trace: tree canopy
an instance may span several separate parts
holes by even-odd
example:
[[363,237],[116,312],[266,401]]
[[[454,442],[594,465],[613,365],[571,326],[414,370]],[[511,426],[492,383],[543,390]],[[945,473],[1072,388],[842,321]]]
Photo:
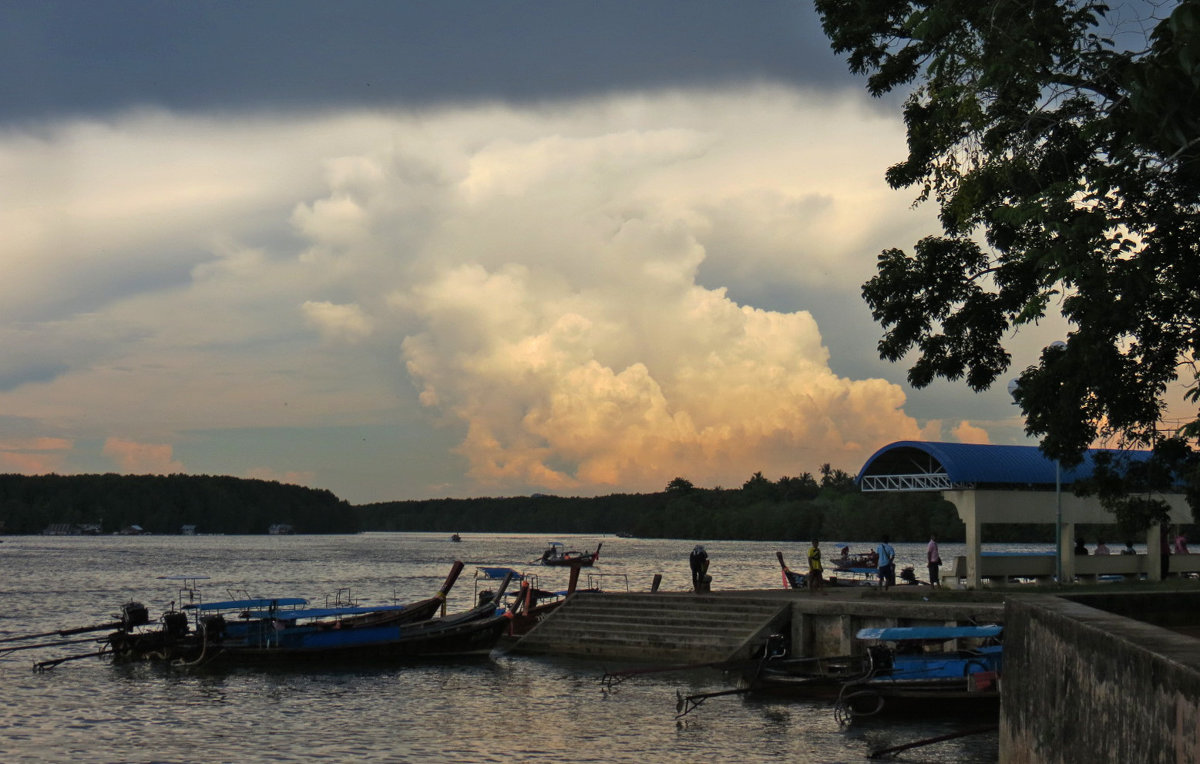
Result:
[[1044,349],[1037,364],[1020,371],[1015,396],[1026,417],[1026,428],[1048,455],[1071,465],[1101,436],[1131,445],[1192,444],[1200,433],[1200,419],[1163,433],[1166,391],[1181,381],[1191,404],[1200,401],[1196,357],[1200,341],[1200,0],[1125,3],[1114,10],[1101,3],[1057,0],[815,0],[825,31],[873,95],[903,92],[909,154],[885,173],[891,186],[916,188],[918,202],[935,201],[943,231],[917,241],[911,251],[888,249],[879,254],[877,273],[863,288],[864,297],[884,332],[878,348],[882,359],[898,361],[915,351],[909,382],[920,388],[940,377],[987,389],[1012,363],[1003,341],[1015,331],[1058,310],[1071,326],[1066,341]]
[[[939,206],[942,233],[918,240],[911,252],[890,248],[879,255],[877,275],[863,286],[863,295],[884,332],[878,347],[882,358],[896,361],[915,351],[908,381],[921,388],[939,377],[964,381],[976,391],[989,387],[1012,361],[1002,342],[1014,330],[1059,310],[1071,327],[1065,343],[1044,350],[1037,365],[1022,370],[1016,394],[1030,434],[1039,437],[1046,454],[1072,464],[1100,436],[1118,436],[1128,443],[1154,444],[1160,437],[1166,389],[1183,374],[1193,403],[1197,400],[1196,350],[1200,344],[1200,1],[1125,3],[1117,13],[1099,2],[1019,0],[815,0],[834,50],[847,54],[851,70],[866,76],[870,93],[904,92],[909,155],[885,173],[892,187],[910,187]],[[1200,428],[1195,419],[1175,435],[1194,439]]]

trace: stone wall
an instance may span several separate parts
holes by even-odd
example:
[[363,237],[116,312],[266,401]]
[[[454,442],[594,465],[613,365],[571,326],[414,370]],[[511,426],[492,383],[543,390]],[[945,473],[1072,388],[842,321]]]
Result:
[[[1000,742],[1000,761],[1038,764],[1056,762],[1200,762],[1200,640],[1111,612],[1122,608],[1111,597],[1104,602],[1110,610],[1102,610],[1083,604],[1087,597],[1069,599],[1047,596],[1013,598],[1006,604]],[[1200,595],[1177,594],[1170,606],[1200,613]],[[1145,609],[1145,599],[1126,602],[1130,609]],[[1128,594],[1128,598],[1143,598],[1148,595]]]

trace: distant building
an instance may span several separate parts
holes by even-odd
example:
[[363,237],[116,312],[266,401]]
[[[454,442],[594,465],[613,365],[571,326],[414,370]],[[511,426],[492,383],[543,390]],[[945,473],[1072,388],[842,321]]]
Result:
[[294,533],[293,525],[280,523],[278,524],[273,524],[268,528],[268,533],[272,535],[290,535]]
[[197,527],[195,524],[186,524],[181,526],[181,534],[187,536],[195,536]]

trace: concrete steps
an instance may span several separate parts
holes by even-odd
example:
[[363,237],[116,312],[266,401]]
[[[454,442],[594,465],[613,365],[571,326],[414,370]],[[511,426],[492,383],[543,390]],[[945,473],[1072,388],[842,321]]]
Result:
[[660,661],[709,662],[743,659],[760,646],[767,634],[789,627],[790,603],[777,597],[732,597],[710,594],[676,593],[611,593],[579,592],[573,595],[511,648],[514,653],[566,655],[578,657]]

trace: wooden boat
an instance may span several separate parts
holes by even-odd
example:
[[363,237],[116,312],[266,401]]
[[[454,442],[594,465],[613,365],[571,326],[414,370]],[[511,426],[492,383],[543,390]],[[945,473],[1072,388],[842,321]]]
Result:
[[541,564],[549,566],[564,566],[591,567],[599,557],[602,543],[598,544],[594,552],[581,552],[574,550],[567,550],[561,542],[551,542],[547,549],[543,552],[540,560]]
[[444,616],[447,597],[465,566],[462,561],[455,561],[447,577],[437,592],[431,597],[405,605],[373,607],[364,613],[347,613],[339,617],[342,628],[369,625],[383,625],[391,623],[408,623],[431,619],[440,612]]
[[[741,666],[742,676],[738,688],[685,696],[677,693],[677,715],[684,716],[712,697],[738,695],[771,695],[814,700],[833,700],[840,720],[878,714],[920,714],[976,712],[995,713],[999,702],[999,679],[1002,666],[1002,647],[993,643],[1000,635],[1003,627],[991,625],[955,627],[908,627],[859,630],[857,638],[874,642],[864,652],[843,656],[805,658],[789,656],[780,635],[773,636],[764,648],[764,658]],[[972,645],[945,650],[945,643]]]
[[[305,608],[303,599],[243,600],[209,603],[194,607],[196,626],[184,632],[187,616],[179,611],[166,614],[161,632],[135,635],[119,632],[110,639],[114,659],[166,660],[185,666],[310,663],[316,661],[394,661],[489,653],[508,626],[508,615],[497,607],[509,582],[507,577],[494,595],[490,593],[472,609],[444,617],[410,621],[391,619],[375,614],[391,612],[386,608],[353,607]],[[347,621],[346,617],[373,616],[383,620]]]
[[[1003,629],[1000,625],[939,627],[935,626],[861,629],[856,635],[858,639],[875,641],[867,650],[872,666],[867,676],[842,683],[836,709],[842,718],[869,716],[882,713],[926,714],[950,711],[956,712],[996,713],[999,707],[1002,648],[998,641]],[[965,640],[972,646],[961,646]]]
[[[807,574],[792,571],[785,563],[782,553],[777,551],[776,555],[782,571],[784,588],[796,589],[801,590],[806,589],[807,581]],[[876,585],[875,578],[868,577],[855,579],[835,576],[829,576],[823,580],[826,587],[848,587],[871,586]]]
[[[475,576],[477,596],[480,585],[501,580],[506,576],[519,583],[519,588],[506,604],[510,617],[509,636],[523,636],[563,603],[568,596],[578,590],[580,566],[570,567],[567,588],[563,590],[551,590],[543,588],[539,576],[535,573],[522,573],[508,567],[484,567],[477,567]],[[589,588],[584,591],[599,591],[599,588]]]
[[[464,567],[457,561],[439,591],[432,597],[408,605],[308,607],[304,598],[251,598],[204,603],[190,602],[178,610],[172,609],[152,623],[140,603],[126,604],[120,622],[86,629],[117,628],[101,641],[101,650],[90,655],[110,656],[117,661],[150,660],[187,666],[344,660],[397,660],[488,653],[508,626],[508,615],[498,606],[510,579],[503,579],[497,592],[480,599],[475,607],[451,616],[433,617],[444,607],[445,597]],[[35,664],[39,668],[46,668],[87,655],[77,655]]]

